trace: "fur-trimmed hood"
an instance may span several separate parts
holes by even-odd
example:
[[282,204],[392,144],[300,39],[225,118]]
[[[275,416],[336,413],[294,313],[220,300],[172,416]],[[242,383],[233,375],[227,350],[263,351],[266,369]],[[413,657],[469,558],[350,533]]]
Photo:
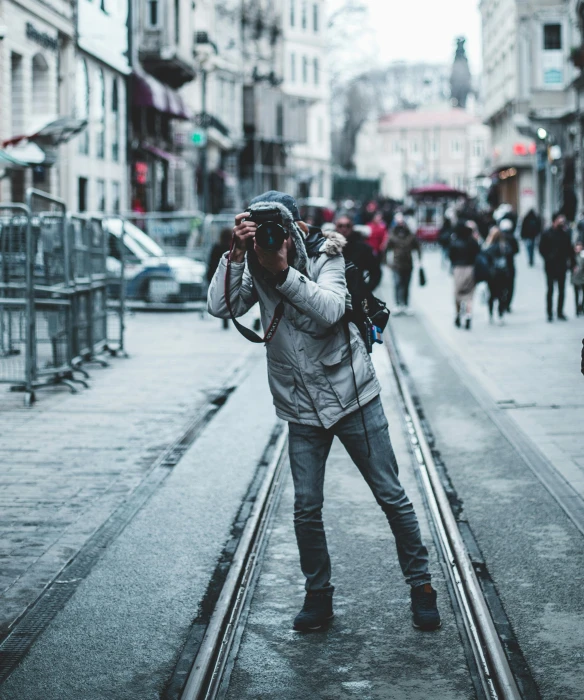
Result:
[[[278,209],[281,213],[283,225],[294,243],[296,251],[293,266],[300,271],[305,272],[308,258],[323,254],[333,257],[341,254],[346,242],[345,237],[335,231],[323,233],[320,229],[313,227],[309,234],[305,235],[286,206],[278,202],[271,201],[257,202],[248,207],[248,211],[258,211],[270,209]],[[248,256],[251,267],[255,267],[255,256]]]

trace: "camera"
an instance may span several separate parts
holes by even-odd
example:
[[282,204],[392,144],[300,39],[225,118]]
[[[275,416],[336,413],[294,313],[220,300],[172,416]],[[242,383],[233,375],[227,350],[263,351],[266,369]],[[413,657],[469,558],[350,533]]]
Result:
[[289,236],[283,224],[281,213],[279,209],[264,209],[251,211],[249,219],[257,224],[255,240],[258,246],[267,251],[274,252],[280,250],[284,242]]

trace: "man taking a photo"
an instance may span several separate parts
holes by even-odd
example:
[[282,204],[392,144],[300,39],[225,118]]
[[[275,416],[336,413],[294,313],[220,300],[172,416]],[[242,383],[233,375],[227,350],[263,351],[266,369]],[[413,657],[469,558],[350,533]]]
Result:
[[430,631],[441,625],[428,566],[428,552],[423,543],[415,512],[401,485],[380,396],[380,387],[361,335],[354,324],[345,322],[347,288],[342,250],[346,239],[334,231],[326,236],[302,222],[294,198],[272,190],[254,199],[250,205],[252,215],[277,208],[286,237],[279,250],[262,249],[255,238],[258,228],[248,212],[235,216],[233,251],[222,258],[209,288],[208,311],[218,318],[240,317],[259,302],[266,343],[269,384],[278,416],[289,423],[289,455],[295,490],[294,523],[306,588],[305,604],[293,623],[298,631],[317,630],[333,617],[331,567],[322,518],[325,465],[335,436],[339,438],[363,475],[386,516],[395,537],[399,561],[407,583],[411,586],[411,601],[414,627]]

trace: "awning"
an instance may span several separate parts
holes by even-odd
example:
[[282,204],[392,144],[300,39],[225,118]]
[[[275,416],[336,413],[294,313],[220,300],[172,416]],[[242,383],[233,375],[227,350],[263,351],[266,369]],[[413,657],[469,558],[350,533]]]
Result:
[[24,141],[35,142],[48,147],[55,147],[68,141],[82,131],[87,125],[87,120],[70,117],[61,117],[56,119],[52,117],[48,119],[45,116],[45,119],[41,119],[39,124],[32,128],[26,133],[12,137],[2,142],[2,146],[16,145]]
[[182,98],[176,91],[165,85],[152,76],[141,71],[134,70],[133,76],[134,86],[133,93],[134,105],[141,107],[151,107],[162,113],[167,114],[177,119],[182,119],[189,120],[193,118],[193,114]]
[[414,197],[418,196],[435,197],[468,197],[467,193],[461,190],[454,188],[442,183],[437,183],[413,188],[408,193],[409,195]]
[[14,146],[8,146],[4,153],[7,153],[9,157],[28,166],[43,164],[47,159],[46,153],[35,143],[31,141],[24,141]]
[[149,144],[145,142],[140,142],[140,148],[145,151],[157,157],[170,163],[177,163],[183,160],[180,156],[173,154],[163,150],[156,146]]
[[4,168],[8,167],[13,168],[23,168],[28,166],[28,163],[20,160],[15,157],[10,153],[4,150],[0,149],[0,167]]

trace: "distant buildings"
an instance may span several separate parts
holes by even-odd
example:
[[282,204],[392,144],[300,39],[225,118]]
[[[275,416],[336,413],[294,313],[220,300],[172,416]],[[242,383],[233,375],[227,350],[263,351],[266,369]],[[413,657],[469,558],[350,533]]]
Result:
[[571,87],[576,73],[569,60],[572,47],[578,43],[573,6],[570,14],[570,3],[547,0],[530,3],[514,0],[482,0],[480,5],[483,37],[483,83],[484,117],[492,132],[491,173],[493,180],[492,203],[507,201],[523,214],[534,205],[549,219],[553,210],[574,198],[575,172],[573,159],[569,154],[573,149],[571,128],[575,112],[574,92]]
[[481,174],[490,139],[489,130],[478,117],[464,110],[443,105],[442,107],[394,112],[368,123],[359,135],[356,156],[357,174],[362,177],[381,178],[381,191],[383,195],[400,200],[404,199],[411,188],[430,183],[445,183],[455,188],[468,191],[473,189],[477,177]]
[[[27,187],[34,186],[64,198],[72,211],[161,211],[236,208],[263,189],[282,188],[298,196],[330,196],[330,124],[325,42],[327,24],[325,0],[202,0],[198,1],[78,0],[1,0],[0,25],[6,28],[0,41],[0,142],[0,199],[22,201]],[[37,137],[38,129],[60,117],[67,117],[70,130],[59,146],[51,147]],[[20,160],[7,153],[18,149]]]

